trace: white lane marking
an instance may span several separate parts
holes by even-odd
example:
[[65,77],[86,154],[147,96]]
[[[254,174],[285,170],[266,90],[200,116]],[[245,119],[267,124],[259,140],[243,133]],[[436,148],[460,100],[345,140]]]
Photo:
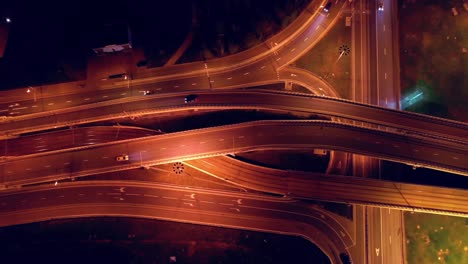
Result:
[[46,200],[48,198],[42,197],[41,196],[40,200]]
[[185,203],[183,204],[187,205],[191,207],[193,207],[195,206],[191,203]]
[[277,58],[276,61],[278,61],[282,58]]
[[222,138],[217,141],[224,141],[224,139]]
[[90,100],[90,98],[86,98],[83,100],[88,101]]
[[48,103],[49,106],[54,105],[54,103]]
[[239,212],[241,211],[237,208],[230,208],[230,209],[235,211]]
[[243,74],[245,76],[249,74],[249,72],[247,72]]
[[233,77],[228,77],[227,80],[231,80],[232,78]]
[[159,198],[159,196],[154,195],[144,194],[145,198],[146,197]]
[[174,88],[179,88],[181,86],[175,85]]
[[201,141],[200,144],[205,144],[207,142],[205,141]]
[[106,95],[102,96],[102,98],[109,98],[107,97],[109,96]]
[[259,68],[262,69],[263,69],[267,66],[264,65]]
[[308,38],[307,36],[304,40],[304,42],[308,40]]
[[438,153],[433,153],[434,156],[438,156],[440,154]]
[[44,168],[50,168],[52,166],[50,165],[45,165]]
[[384,73],[384,78],[387,79],[387,73]]
[[160,150],[165,150],[167,148],[160,148]]
[[384,48],[384,55],[387,55],[386,48]]
[[208,162],[203,160],[203,162],[211,166],[212,166],[214,165]]
[[292,52],[296,51],[295,50],[295,48],[293,48],[289,51]]
[[122,93],[119,95],[125,96],[126,94],[127,93]]
[[17,108],[15,108],[11,109],[16,111],[17,110],[25,109],[28,107],[21,107]]
[[106,193],[106,195],[114,196],[119,195],[121,195],[121,193]]
[[38,106],[37,105],[33,105],[32,108],[37,108]]
[[102,159],[108,159],[110,157],[104,156],[103,155]]
[[26,171],[31,171],[33,169],[29,168],[26,168]]
[[383,31],[387,30],[386,29],[386,25],[384,23],[383,27]]
[[63,195],[58,196],[61,198],[62,198],[66,197]]
[[214,204],[214,202],[208,201],[199,201],[202,203]]
[[126,193],[127,196],[140,196],[140,194],[138,194]]
[[85,194],[80,193],[77,195],[81,196],[85,196]]
[[238,136],[239,139],[244,138],[244,136]]
[[83,162],[87,162],[90,161],[86,159],[84,160],[83,161]]
[[66,103],[70,103],[73,102],[69,100],[67,101],[66,102]]
[[172,197],[168,197],[162,196],[163,199],[167,199],[176,200],[177,198]]
[[229,206],[233,206],[233,204],[225,203],[218,203],[221,205]]
[[452,159],[456,160],[460,160],[459,159],[458,157],[452,157]]
[[190,85],[194,86],[198,83],[193,83]]
[[184,194],[184,196],[187,196],[191,198],[189,199],[195,199],[195,194],[193,193],[191,194]]

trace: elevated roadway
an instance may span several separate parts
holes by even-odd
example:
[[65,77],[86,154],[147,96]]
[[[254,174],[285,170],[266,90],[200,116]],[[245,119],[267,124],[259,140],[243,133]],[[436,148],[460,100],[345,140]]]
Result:
[[0,192],[0,226],[7,226],[54,219],[84,217],[107,216],[124,216],[149,218],[243,229],[291,235],[303,237],[317,245],[330,259],[334,263],[339,263],[339,254],[352,245],[352,239],[344,227],[325,211],[295,200],[236,192],[210,190],[197,188],[191,188],[169,185],[122,181],[87,181],[48,186],[32,187],[16,192]]
[[[252,122],[145,137],[70,149],[53,151],[33,155],[8,158],[0,164],[0,180],[4,186],[31,184],[35,181],[42,182],[76,177],[174,162],[255,150],[324,148],[362,154],[384,159],[457,173],[464,175],[468,175],[468,153],[466,146],[455,143],[429,139],[422,139],[411,135],[382,131],[325,121],[257,121]],[[114,157],[125,154],[129,155],[129,161],[117,162]]]
[[411,211],[419,211],[430,213],[447,214],[468,217],[468,190],[447,188],[395,182],[391,182],[367,178],[347,176],[329,175],[298,171],[289,171],[273,169],[246,163],[230,157],[215,157],[202,159],[186,161],[184,163],[208,174],[236,185],[251,189],[269,193],[284,195],[291,198],[316,200],[374,206]]
[[118,118],[178,111],[193,109],[260,109],[294,111],[309,113],[317,113],[356,120],[403,130],[445,139],[454,139],[466,145],[468,136],[468,124],[414,113],[394,110],[340,99],[296,93],[279,92],[259,90],[245,90],[245,91],[199,92],[199,103],[189,104],[184,104],[185,93],[181,93],[135,98],[131,101],[113,101],[78,107],[47,113],[42,113],[7,119],[0,123],[0,133],[5,137],[38,131]]

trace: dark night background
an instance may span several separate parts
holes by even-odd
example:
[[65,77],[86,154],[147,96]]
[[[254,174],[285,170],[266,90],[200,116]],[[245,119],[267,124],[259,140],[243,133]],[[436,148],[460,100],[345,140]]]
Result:
[[[232,0],[223,2],[251,8],[251,15],[240,9],[231,13],[227,5],[221,7],[219,0],[189,0],[167,1],[148,0],[50,1],[19,0],[3,2],[0,7],[0,17],[8,17],[12,19],[7,47],[4,56],[0,60],[0,90],[26,86],[69,81],[79,78],[83,78],[88,57],[94,56],[92,49],[98,47],[102,41],[102,26],[110,24],[120,26],[128,24],[132,32],[133,46],[144,50],[146,57],[157,56],[162,49],[170,53],[178,47],[190,30],[193,6],[203,16],[200,20],[201,25],[210,25],[212,20],[223,18],[230,20],[251,18],[269,19],[271,10],[279,1],[286,4],[286,0],[267,1]],[[170,263],[169,256],[177,255],[177,263],[329,263],[327,257],[315,246],[302,238],[281,236],[269,234],[150,220],[126,218],[96,218],[92,219],[60,220],[0,228],[0,247],[1,263],[126,263]],[[208,26],[200,30],[203,36],[209,35],[216,28]],[[218,12],[217,8],[225,8],[223,12]],[[212,9],[202,11],[206,6]]]
[[4,56],[0,61],[0,71],[1,89],[26,85],[35,85],[45,83],[52,79],[56,82],[68,80],[64,69],[79,70],[85,69],[87,57],[93,54],[92,48],[96,48],[102,39],[102,28],[107,24],[121,26],[127,24],[131,27],[135,47],[148,46],[164,46],[179,45],[188,32],[191,18],[191,4],[189,0],[173,1],[152,1],[148,0],[126,1],[122,0],[112,1],[107,0],[101,1],[49,1],[29,1],[21,0],[2,3],[0,14],[11,17],[12,21],[10,28],[9,41]]

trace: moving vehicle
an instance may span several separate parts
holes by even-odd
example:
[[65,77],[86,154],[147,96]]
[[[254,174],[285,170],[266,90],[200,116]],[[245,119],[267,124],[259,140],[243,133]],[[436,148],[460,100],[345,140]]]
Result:
[[330,1],[324,6],[323,11],[325,12],[329,12],[330,8],[331,8],[332,2]]
[[185,103],[193,103],[198,101],[198,95],[192,94],[188,95],[187,95],[184,100]]
[[384,7],[383,2],[379,2],[378,5],[378,10],[380,11],[384,11]]
[[145,90],[147,91],[143,91],[143,95],[150,95],[154,94],[154,92],[149,90]]
[[127,161],[129,160],[129,156],[127,154],[123,154],[118,156],[115,158],[115,160],[120,162],[121,161]]
[[352,264],[350,257],[347,253],[340,253],[340,259],[343,264]]

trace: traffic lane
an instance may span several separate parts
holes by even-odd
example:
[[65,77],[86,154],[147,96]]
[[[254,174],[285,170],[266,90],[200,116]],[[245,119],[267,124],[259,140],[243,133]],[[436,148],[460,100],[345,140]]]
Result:
[[152,96],[136,98],[129,102],[108,102],[82,107],[72,108],[62,112],[46,113],[2,122],[1,131],[8,134],[28,132],[102,120],[109,120],[124,116],[139,115],[147,113],[156,113],[160,111],[173,111],[201,107],[236,107],[234,106],[255,108],[262,107],[325,114],[346,118],[418,132],[428,135],[434,135],[446,138],[453,138],[465,143],[468,136],[468,126],[463,123],[407,112],[371,106],[344,100],[338,100],[331,98],[314,96],[303,94],[290,94],[277,92],[259,91],[219,91],[214,93],[198,91],[191,91],[199,95],[199,103],[187,105],[182,102],[187,93],[180,93],[173,95]]
[[376,24],[377,54],[378,66],[379,93],[379,106],[388,107],[395,109],[398,105],[397,98],[395,91],[393,79],[394,75],[393,68],[393,49],[392,32],[390,16],[391,7],[391,3],[384,3],[384,10],[382,11],[376,10]]
[[[211,60],[208,62],[196,62],[159,68],[155,70],[147,70],[145,74],[152,73],[149,75],[158,76],[153,81],[166,82],[172,82],[177,79],[182,79],[187,78],[198,79],[204,77],[207,65],[210,64],[210,69],[216,71],[226,71],[235,68],[244,67],[267,56],[270,51],[267,45],[259,45],[244,52],[223,58]],[[15,99],[15,102],[7,102],[7,104],[0,104],[0,113],[5,112],[7,116],[14,115],[20,115],[42,111],[58,109],[61,107],[67,107],[79,104],[88,104],[94,102],[111,99],[110,93],[116,93],[112,91],[103,91],[98,87],[98,91],[88,92],[77,95],[70,94],[62,95],[57,97],[47,92],[47,89],[38,89],[34,86],[30,92],[25,92],[24,100]],[[292,25],[275,36],[275,43],[281,46],[282,42],[292,38],[303,29],[304,25],[313,22],[315,18],[309,14],[318,8],[317,3],[311,3],[306,9],[307,12],[302,13],[296,20],[293,27]],[[142,88],[145,89],[154,84],[149,84],[144,80],[132,80],[128,79],[124,81],[116,81],[112,86],[119,84],[124,87],[132,86],[133,90]],[[135,95],[135,92],[119,91],[117,98],[127,94]],[[25,103],[28,99],[40,97],[40,104],[35,99],[33,103]],[[175,84],[175,88],[184,86]],[[67,104],[61,104],[63,100]],[[9,109],[14,106],[15,110]],[[197,82],[191,81],[192,84]],[[103,84],[104,87],[109,85]],[[200,89],[205,87],[197,87]],[[93,92],[99,95],[93,94]]]
[[31,210],[37,211],[47,207],[60,207],[76,205],[87,207],[93,204],[107,204],[118,203],[134,205],[147,205],[173,208],[174,216],[187,210],[203,213],[216,214],[219,218],[228,215],[237,215],[241,218],[245,217],[257,219],[270,219],[275,220],[266,222],[264,229],[277,230],[285,227],[278,227],[278,220],[285,220],[297,223],[290,225],[298,227],[299,234],[309,237],[311,235],[303,232],[308,225],[317,228],[326,234],[337,247],[343,250],[347,248],[331,224],[335,224],[333,218],[325,218],[321,210],[305,207],[299,202],[285,200],[272,197],[222,191],[213,191],[194,188],[187,189],[183,187],[152,184],[133,183],[112,181],[101,181],[76,184],[65,184],[51,188],[30,188],[26,191],[22,191],[8,194],[0,194],[0,210],[5,217],[16,212]]
[[461,212],[468,213],[468,191],[464,189],[458,189],[402,183],[390,182],[367,178],[332,175],[333,177],[319,173],[313,173],[297,171],[293,172],[268,168],[247,163],[228,157],[214,157],[188,161],[184,163],[208,174],[227,181],[233,184],[254,190],[285,195],[301,199],[310,199],[332,201],[345,203],[374,204],[410,209],[421,208],[445,212]]
[[403,250],[404,243],[406,243],[406,239],[402,236],[403,222],[402,216],[402,212],[398,210],[386,209],[382,209],[382,224],[383,228],[382,239],[382,250],[384,253],[382,257],[385,264],[386,263],[403,263],[403,259],[405,258]]
[[[25,157],[10,159],[0,164],[3,183],[7,185],[25,184],[34,181],[41,181],[59,178],[75,177],[140,167],[217,155],[255,150],[321,148],[358,153],[399,162],[412,163],[427,167],[456,172],[463,174],[467,172],[468,152],[457,145],[453,146],[436,141],[423,140],[402,135],[330,122],[318,121],[258,121],[218,127],[167,134],[79,148],[47,153]],[[130,160],[122,162],[115,161],[118,155],[128,155]]]
[[5,140],[0,140],[0,153],[4,156],[16,156],[32,154],[40,152],[51,151],[62,149],[102,143],[113,141],[122,140],[138,137],[151,136],[159,134],[161,132],[134,127],[109,126],[93,127],[73,128],[65,130],[45,133],[37,135],[33,135]]
[[383,227],[381,221],[381,208],[377,208],[369,207],[367,215],[368,215],[368,236],[369,246],[368,257],[371,263],[383,263],[383,257],[384,253],[381,248],[382,248],[382,238],[381,236]]

